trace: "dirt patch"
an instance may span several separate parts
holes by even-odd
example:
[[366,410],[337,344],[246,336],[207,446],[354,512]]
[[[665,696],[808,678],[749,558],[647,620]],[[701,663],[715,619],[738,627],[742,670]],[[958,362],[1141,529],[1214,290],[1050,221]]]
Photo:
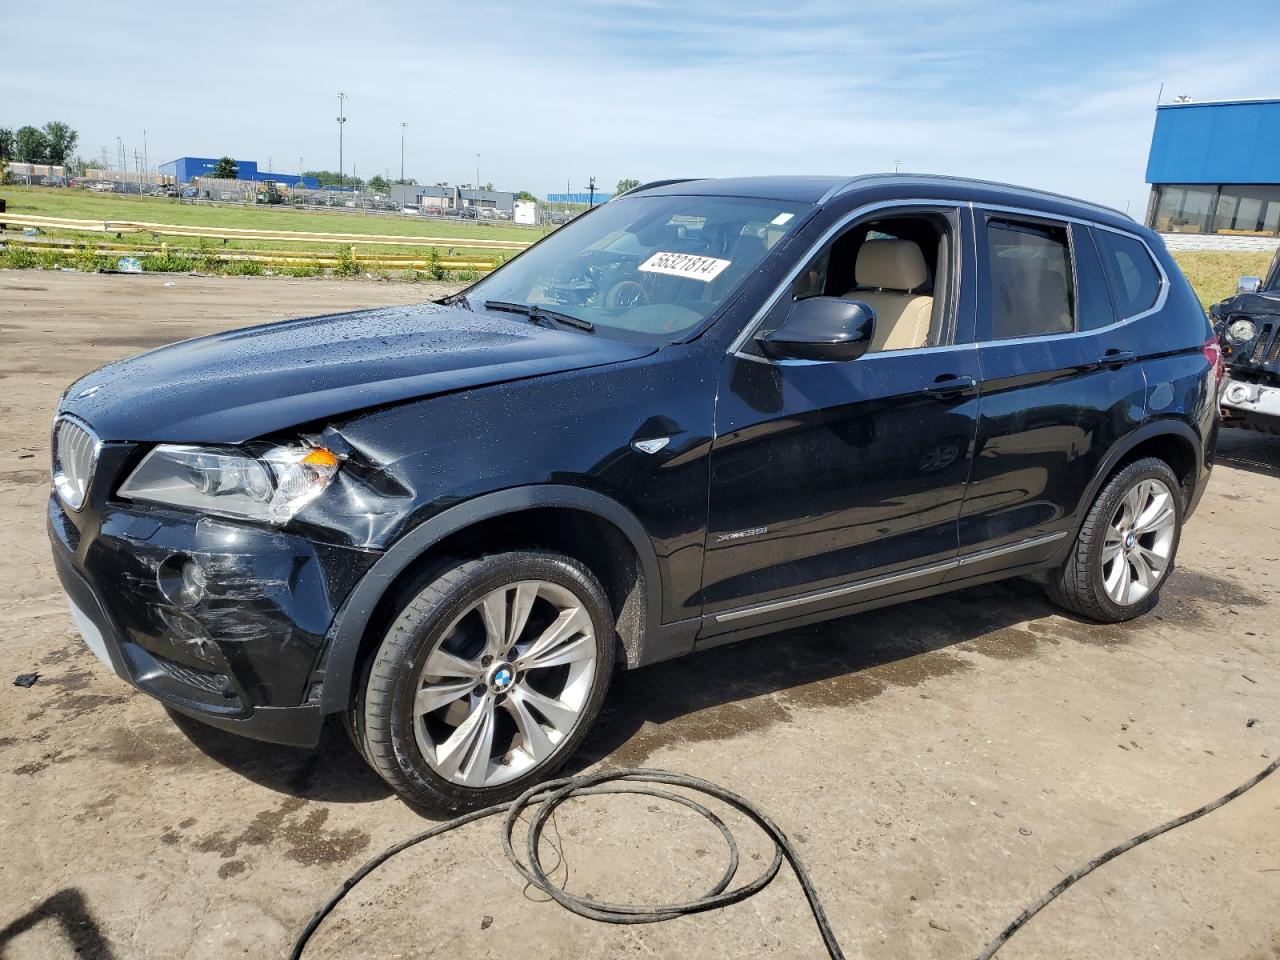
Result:
[[1246,588],[1243,573],[1240,579],[1231,579],[1179,566],[1171,574],[1161,591],[1162,599],[1173,597],[1211,603],[1218,608],[1223,605],[1234,606],[1257,607],[1266,605],[1266,599]]
[[[305,799],[292,797],[281,800],[274,808],[258,812],[246,827],[237,832],[218,830],[190,841],[194,849],[203,853],[215,853],[228,860],[236,856],[243,847],[263,847],[278,850],[288,859],[307,866],[345,862],[365,849],[370,844],[370,835],[358,829],[334,830],[324,828],[331,811],[321,807],[311,807]],[[169,829],[162,836],[162,841],[171,844],[189,842],[179,830]]]
[[1040,636],[1026,628],[1011,627],[992,632],[961,644],[957,649],[1000,660],[1017,660],[1035,655],[1042,642],[1058,642],[1047,637]]

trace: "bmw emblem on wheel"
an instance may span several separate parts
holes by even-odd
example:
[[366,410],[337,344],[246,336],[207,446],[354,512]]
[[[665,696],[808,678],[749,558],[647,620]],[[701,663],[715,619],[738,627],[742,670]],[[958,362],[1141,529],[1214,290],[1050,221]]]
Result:
[[504,665],[497,669],[494,673],[491,680],[493,690],[497,693],[503,693],[513,684],[514,676],[512,669],[508,666]]

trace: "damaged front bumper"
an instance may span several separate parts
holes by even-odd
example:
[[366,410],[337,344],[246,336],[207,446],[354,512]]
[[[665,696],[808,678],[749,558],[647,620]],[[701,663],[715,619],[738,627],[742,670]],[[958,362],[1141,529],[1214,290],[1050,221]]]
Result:
[[335,611],[379,555],[375,552],[316,542],[284,531],[174,511],[89,503],[80,513],[69,512],[54,494],[49,500],[48,523],[55,564],[84,641],[117,675],[176,710],[219,727],[257,739],[302,746],[315,745],[322,725],[320,675],[316,672]]
[[1265,383],[1233,378],[1229,375],[1224,379],[1219,392],[1219,401],[1224,421],[1229,425],[1246,427],[1264,432],[1280,434],[1280,386]]

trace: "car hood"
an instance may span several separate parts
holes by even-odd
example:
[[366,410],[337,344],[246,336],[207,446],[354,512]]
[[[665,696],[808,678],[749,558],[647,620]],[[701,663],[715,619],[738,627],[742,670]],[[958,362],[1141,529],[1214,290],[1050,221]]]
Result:
[[1220,303],[1217,308],[1220,316],[1225,317],[1230,314],[1261,315],[1275,315],[1280,314],[1280,293],[1272,292],[1265,293],[1239,294]]
[[356,411],[446,392],[635,359],[654,353],[654,347],[538,326],[525,321],[427,303],[284,321],[182,341],[101,368],[68,387],[61,409],[86,421],[103,440],[235,443]]

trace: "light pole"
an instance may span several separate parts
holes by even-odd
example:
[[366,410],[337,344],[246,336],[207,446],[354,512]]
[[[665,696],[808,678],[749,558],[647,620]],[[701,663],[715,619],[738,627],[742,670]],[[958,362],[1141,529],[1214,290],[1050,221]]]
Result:
[[144,176],[149,177],[149,160],[147,152],[147,131],[145,128],[142,132],[143,140],[143,168]]
[[480,190],[480,164],[481,154],[476,152],[476,172],[475,189]]
[[343,110],[343,104],[347,94],[340,92],[336,95],[339,103],[339,110],[337,120],[339,127],[339,187],[343,186],[343,130],[346,119]]
[[407,128],[407,122],[401,122],[401,145],[400,182],[402,185],[405,181],[405,128]]

